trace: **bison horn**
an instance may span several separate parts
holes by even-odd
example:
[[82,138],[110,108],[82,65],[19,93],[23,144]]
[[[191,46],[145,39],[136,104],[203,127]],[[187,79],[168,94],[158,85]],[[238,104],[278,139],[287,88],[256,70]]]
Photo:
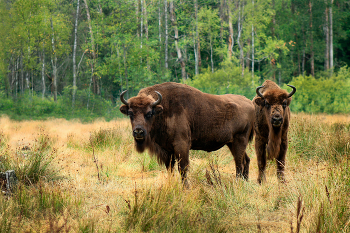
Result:
[[256,92],[259,97],[264,98],[261,92],[260,93],[260,89],[264,87],[265,86],[260,86],[256,88]]
[[292,88],[294,89],[289,93],[288,98],[292,96],[296,91],[296,88],[295,87],[291,85],[286,85]]
[[120,98],[121,102],[125,104],[126,105],[128,105],[128,103],[124,98],[124,94],[128,91],[126,90],[122,92],[120,96]]
[[162,99],[162,95],[157,91],[155,91],[158,95],[158,100],[157,100],[151,104],[151,106],[152,108],[161,103]]

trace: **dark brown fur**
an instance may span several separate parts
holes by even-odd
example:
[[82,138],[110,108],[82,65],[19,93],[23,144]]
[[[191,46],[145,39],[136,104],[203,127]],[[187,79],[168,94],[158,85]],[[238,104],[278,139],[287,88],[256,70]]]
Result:
[[[254,127],[256,136],[255,139],[255,147],[258,163],[259,171],[258,182],[260,183],[265,180],[265,176],[266,160],[269,159],[275,159],[277,164],[277,175],[280,180],[284,181],[285,158],[288,146],[288,130],[290,118],[290,111],[289,106],[291,102],[292,98],[288,98],[288,92],[280,88],[277,84],[267,79],[263,84],[260,90],[264,98],[259,97],[258,95],[252,100],[255,107],[255,123]],[[283,118],[282,124],[279,126],[273,126],[272,118]],[[266,158],[266,152],[267,150],[268,157]]]
[[[136,148],[138,152],[142,152],[147,148],[151,154],[156,156],[159,163],[164,164],[167,168],[172,170],[176,160],[179,165],[179,170],[183,179],[185,179],[189,163],[189,149],[211,151],[217,150],[226,145],[229,147],[236,163],[236,175],[248,178],[250,160],[245,151],[248,143],[253,138],[254,107],[251,101],[243,96],[229,94],[220,96],[207,94],[187,85],[170,82],[156,85],[142,89],[136,97],[131,98],[126,102],[129,104],[120,106],[120,111],[125,114],[134,114],[131,118],[132,130],[142,131],[145,135],[144,139],[139,140],[134,135]],[[159,98],[155,91],[159,92],[163,98],[160,104],[151,109],[150,105]],[[147,118],[147,114],[153,112],[152,118]]]

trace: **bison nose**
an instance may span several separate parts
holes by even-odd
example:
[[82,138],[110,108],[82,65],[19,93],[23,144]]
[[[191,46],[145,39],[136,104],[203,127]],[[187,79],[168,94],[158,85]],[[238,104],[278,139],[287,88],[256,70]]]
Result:
[[280,126],[282,124],[283,120],[284,119],[280,116],[276,116],[272,117],[272,118],[271,122],[273,126]]
[[138,127],[139,128],[135,128],[133,131],[133,137],[136,139],[144,139],[145,133],[143,129]]

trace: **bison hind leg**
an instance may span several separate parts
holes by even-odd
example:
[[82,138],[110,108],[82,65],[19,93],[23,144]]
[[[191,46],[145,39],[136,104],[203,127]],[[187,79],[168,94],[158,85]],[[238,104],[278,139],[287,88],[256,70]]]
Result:
[[248,142],[245,137],[241,136],[237,136],[239,137],[235,137],[235,139],[233,143],[228,143],[227,145],[229,148],[234,158],[236,166],[236,177],[239,178],[243,178],[247,180],[248,180],[249,172],[249,168],[250,160],[247,154],[246,153],[246,149]]
[[246,152],[245,153],[244,163],[243,174],[243,178],[247,180],[248,180],[249,176],[249,171],[250,159]]

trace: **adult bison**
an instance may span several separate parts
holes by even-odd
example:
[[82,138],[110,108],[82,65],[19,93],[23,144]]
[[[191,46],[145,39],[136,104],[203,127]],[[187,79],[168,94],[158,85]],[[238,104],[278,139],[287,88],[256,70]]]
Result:
[[[256,88],[257,96],[252,100],[255,107],[255,120],[254,127],[256,136],[255,139],[255,147],[258,163],[259,170],[258,181],[260,183],[266,179],[264,174],[266,166],[266,159],[275,159],[277,163],[277,176],[280,181],[284,182],[284,174],[285,160],[288,143],[288,130],[290,118],[290,111],[289,106],[292,99],[292,95],[296,92],[296,88],[291,85],[287,85],[293,89],[290,93],[280,88],[277,84],[270,80],[266,80],[263,85]],[[268,154],[268,158],[266,158],[266,149]]]
[[156,156],[160,164],[165,164],[166,168],[172,170],[176,161],[183,181],[185,181],[189,163],[189,149],[195,150],[214,151],[219,149],[225,145],[229,147],[236,163],[236,175],[248,179],[249,167],[250,160],[245,151],[248,143],[253,137],[254,117],[254,107],[251,101],[243,96],[230,94],[224,95],[215,95],[207,94],[187,85],[170,82],[147,87],[141,90],[137,96],[130,98],[127,102],[124,98],[125,91],[119,96],[123,104],[119,109],[124,114],[130,117],[136,150],[141,153],[147,148],[151,154]]

